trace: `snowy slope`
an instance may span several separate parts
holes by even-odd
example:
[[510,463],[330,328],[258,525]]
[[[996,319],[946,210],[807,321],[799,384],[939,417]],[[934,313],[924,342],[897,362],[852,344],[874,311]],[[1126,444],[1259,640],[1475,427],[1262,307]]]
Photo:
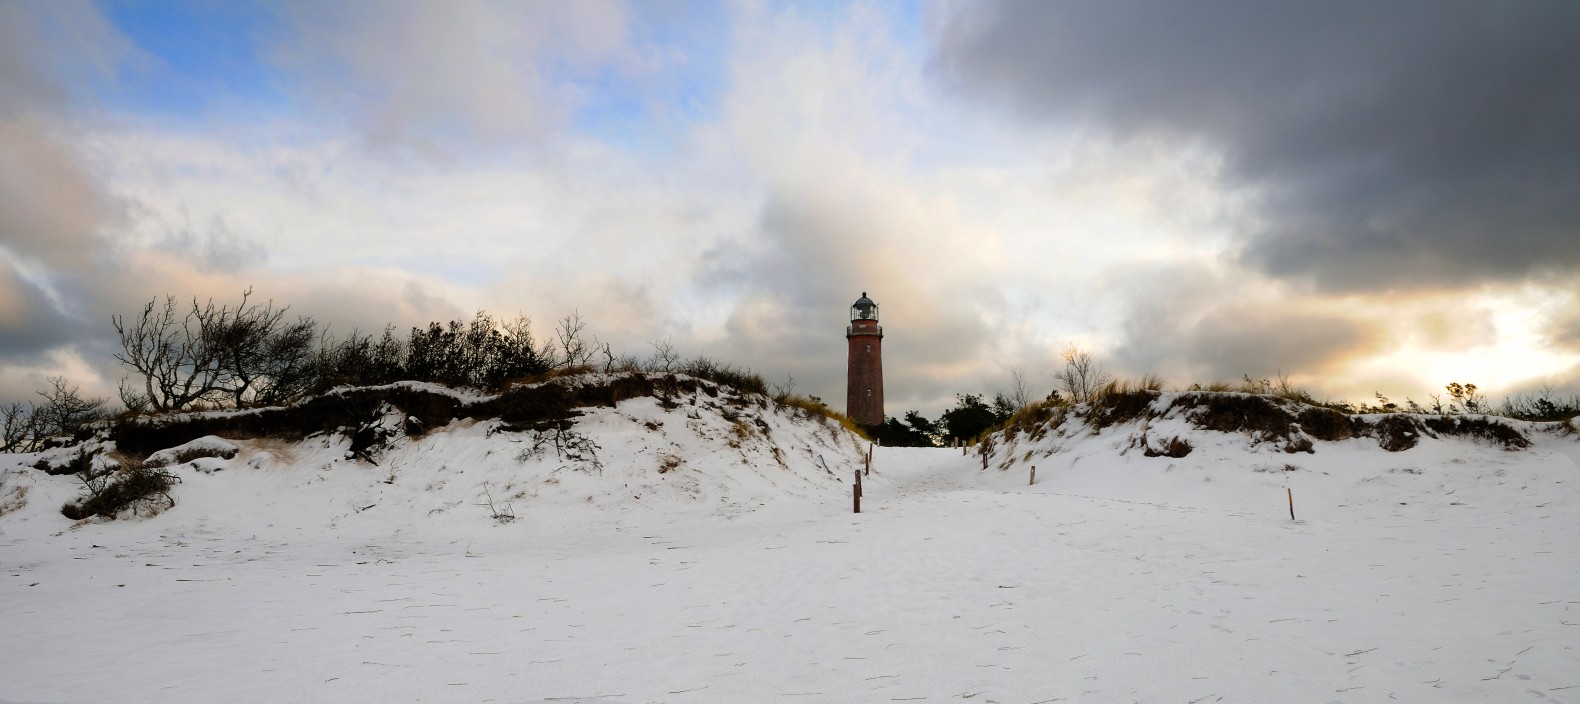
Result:
[[[826,418],[703,382],[694,390],[664,401],[651,395],[626,399],[611,407],[584,408],[565,431],[520,429],[499,420],[459,420],[427,433],[403,433],[405,413],[386,404],[376,425],[388,429],[389,439],[370,452],[353,456],[349,432],[321,432],[296,443],[271,438],[229,439],[207,436],[151,454],[146,462],[163,465],[182,479],[174,493],[178,504],[153,521],[162,527],[209,525],[246,533],[313,534],[331,530],[363,535],[410,533],[465,536],[493,528],[517,532],[572,529],[622,514],[675,512],[730,516],[780,500],[830,493],[842,496],[866,449],[862,440]],[[34,534],[58,532],[71,524],[58,514],[60,505],[80,493],[81,484],[71,476],[42,477],[27,468],[38,456],[12,455],[8,484],[29,485],[25,506],[4,519],[9,529]],[[175,459],[192,454],[204,455],[180,463]]]
[[[1039,483],[1051,482],[1072,493],[1176,505],[1247,511],[1269,516],[1288,515],[1289,496],[1293,493],[1298,519],[1346,514],[1364,506],[1393,512],[1394,507],[1427,504],[1437,508],[1481,503],[1481,507],[1518,513],[1542,506],[1571,507],[1563,497],[1577,493],[1580,475],[1570,470],[1580,457],[1580,434],[1573,425],[1490,419],[1512,428],[1534,444],[1527,449],[1510,449],[1500,442],[1473,437],[1420,433],[1416,445],[1401,451],[1385,451],[1371,435],[1327,442],[1296,433],[1295,442],[1271,439],[1255,431],[1222,432],[1202,429],[1179,394],[1160,394],[1145,417],[1101,428],[1077,411],[1040,428],[1041,432],[1000,433],[971,451],[979,464],[987,453],[985,483],[1008,487],[1028,480],[1031,467],[1036,466]],[[1183,457],[1150,456],[1177,438],[1191,448]],[[1357,416],[1354,422],[1375,424],[1386,416]],[[1304,440],[1311,449],[1290,452]]]
[[[579,420],[601,447],[602,474],[539,457],[516,463],[524,439],[477,421],[395,444],[373,465],[348,461],[335,441],[287,447],[237,441],[237,456],[183,467],[182,503],[159,518],[70,526],[56,511],[66,484],[30,469],[5,481],[49,498],[0,519],[0,623],[19,636],[0,640],[0,701],[253,702],[537,702],[948,701],[997,702],[1580,702],[1580,441],[1557,426],[1524,426],[1532,447],[1518,451],[1458,437],[1423,438],[1409,450],[1388,453],[1371,437],[1317,443],[1312,454],[1244,434],[1202,430],[1175,416],[998,441],[989,460],[957,450],[878,448],[860,515],[851,515],[848,478],[859,449],[825,427],[771,411],[760,414],[788,467],[780,467],[765,436],[740,442],[733,420],[632,398]],[[475,504],[485,484],[515,497],[516,521],[501,525]],[[1139,435],[1190,441],[1186,457],[1145,457]],[[657,473],[661,458],[674,453],[688,469]],[[1286,489],[1294,490],[1298,520],[1289,520]],[[835,477],[799,448],[823,454]]]

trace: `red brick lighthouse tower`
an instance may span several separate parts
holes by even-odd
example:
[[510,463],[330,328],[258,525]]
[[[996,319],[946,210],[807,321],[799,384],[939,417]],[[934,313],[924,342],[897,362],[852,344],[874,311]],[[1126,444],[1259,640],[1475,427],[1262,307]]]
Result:
[[851,307],[850,316],[851,324],[846,328],[849,347],[847,382],[847,415],[860,425],[878,425],[884,422],[883,380],[881,354],[882,327],[878,322],[878,305],[864,293]]

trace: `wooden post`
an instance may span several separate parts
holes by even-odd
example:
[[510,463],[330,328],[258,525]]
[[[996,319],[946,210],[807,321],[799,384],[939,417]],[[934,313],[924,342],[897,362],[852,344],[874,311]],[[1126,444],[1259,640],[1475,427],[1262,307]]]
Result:
[[1031,465],[1030,474],[1030,478],[1029,485],[1035,485],[1035,473],[1036,467]]
[[1286,487],[1286,491],[1288,496],[1289,507],[1291,519],[1292,521],[1296,520],[1295,513],[1293,505],[1292,492],[1292,488]]
[[858,470],[855,474],[855,481],[853,489],[854,513],[860,514],[861,510],[861,498],[862,494],[861,483],[861,474]]
[[982,456],[982,469],[985,470],[988,468],[989,459],[987,453],[983,451]]
[[864,468],[863,472],[858,474],[870,474],[871,458],[871,453],[869,449],[869,453],[866,454],[864,458]]

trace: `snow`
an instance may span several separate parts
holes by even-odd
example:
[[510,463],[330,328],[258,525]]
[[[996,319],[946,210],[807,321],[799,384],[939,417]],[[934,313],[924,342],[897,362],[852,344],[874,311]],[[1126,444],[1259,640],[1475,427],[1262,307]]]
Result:
[[232,457],[241,450],[235,443],[225,439],[210,435],[190,441],[179,446],[152,453],[145,460],[145,464],[156,466],[164,466],[179,463],[183,457],[197,457],[194,461],[225,457]]
[[[345,459],[346,440],[325,434],[300,443],[238,439],[236,457],[178,466],[177,507],[153,519],[71,524],[57,511],[81,483],[0,464],[0,501],[25,486],[25,505],[0,516],[0,674],[1,701],[511,701],[713,702],[763,701],[1188,702],[1580,701],[1580,445],[1572,432],[1531,429],[1532,449],[1516,452],[1459,438],[1427,438],[1407,452],[1386,453],[1370,438],[1317,444],[1315,454],[1290,454],[1242,435],[1198,431],[1177,418],[1000,443],[989,465],[958,450],[877,448],[859,516],[851,513],[850,482],[864,448],[839,429],[783,411],[727,406],[698,393],[672,411],[645,397],[588,412],[575,429],[598,445],[599,469],[548,452],[517,460],[534,439],[484,420],[398,440],[371,463]],[[1143,457],[1136,435],[1186,438],[1195,448],[1185,458]],[[484,505],[484,487],[516,516],[502,522]]]

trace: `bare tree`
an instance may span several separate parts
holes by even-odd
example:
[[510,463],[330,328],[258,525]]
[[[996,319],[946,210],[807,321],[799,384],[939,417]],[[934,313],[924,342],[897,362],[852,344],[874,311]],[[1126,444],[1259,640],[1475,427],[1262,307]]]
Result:
[[217,352],[206,345],[203,335],[204,321],[195,299],[191,311],[178,316],[175,297],[167,295],[162,306],[157,298],[150,300],[134,323],[119,316],[112,317],[112,322],[119,336],[122,349],[115,357],[143,377],[144,392],[140,395],[156,410],[178,410],[218,391],[222,373]]
[[1112,380],[1112,375],[1089,353],[1083,350],[1073,342],[1065,346],[1060,355],[1065,363],[1064,369],[1055,374],[1055,382],[1077,403],[1092,401],[1100,389]]
[[264,304],[248,304],[253,289],[248,288],[234,310],[228,306],[215,307],[212,300],[199,312],[194,302],[204,346],[215,354],[220,373],[216,386],[232,397],[232,402],[238,407],[250,400],[265,404],[281,403],[305,391],[309,384],[317,326],[311,319],[301,318],[290,324],[283,319],[289,307],[275,308],[272,300]]
[[141,377],[141,391],[135,381],[121,383],[121,399],[129,409],[180,410],[202,400],[222,402],[227,400],[238,406],[250,401],[270,404],[284,402],[306,391],[314,381],[316,324],[309,318],[286,322],[287,307],[276,308],[272,301],[262,304],[248,303],[253,291],[248,288],[236,306],[218,305],[211,299],[202,305],[194,298],[188,311],[179,314],[174,296],[151,300],[134,322],[117,315],[112,320],[123,349],[114,356]]

